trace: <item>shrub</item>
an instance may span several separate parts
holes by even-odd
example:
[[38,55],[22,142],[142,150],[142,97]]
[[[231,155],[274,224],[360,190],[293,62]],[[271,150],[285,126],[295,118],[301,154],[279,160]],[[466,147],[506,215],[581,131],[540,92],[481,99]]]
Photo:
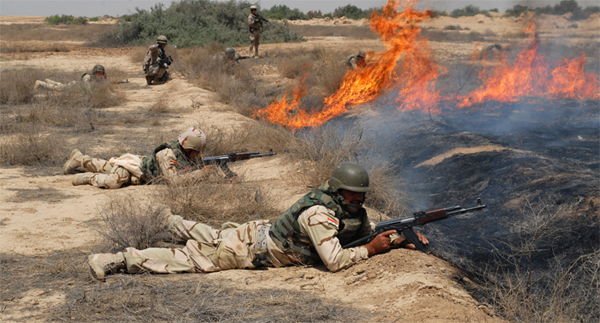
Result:
[[345,6],[336,8],[333,12],[332,15],[337,18],[344,17],[351,19],[357,20],[370,17],[371,14],[374,9],[363,10],[354,5],[349,4]]
[[298,9],[297,8],[293,9],[290,8],[285,5],[274,5],[269,9],[263,11],[263,14],[271,19],[284,20],[282,19],[293,20],[305,20],[309,19],[308,16]]
[[[250,3],[243,1],[237,2],[233,1],[223,2],[208,0],[184,0],[172,3],[166,10],[162,4],[158,4],[149,11],[137,9],[137,13],[131,15],[131,21],[120,20],[115,30],[105,37],[104,42],[134,45],[140,45],[155,41],[158,35],[165,35],[171,43],[181,47],[186,46],[198,46],[213,42],[228,46],[247,45],[248,38],[247,16],[249,12]],[[281,42],[302,41],[301,37],[291,31],[284,24],[272,21],[263,25],[261,36],[261,42],[266,43]]]
[[46,17],[45,20],[48,24],[55,25],[63,24],[82,25],[87,23],[87,19],[82,17],[76,17],[69,15],[64,15],[64,14],[60,16],[59,15],[55,15]]
[[63,162],[65,148],[63,139],[59,136],[46,133],[41,133],[38,126],[30,125],[25,132],[2,138],[0,140],[3,141],[0,145],[0,163],[14,165],[25,165],[29,166],[46,165],[46,166],[59,164]]
[[465,16],[474,16],[480,14],[490,17],[490,15],[487,11],[483,10],[483,11],[479,9],[479,7],[471,5],[467,5],[462,9],[456,9],[451,12],[450,16],[454,18]]
[[137,249],[144,249],[155,246],[160,242],[167,240],[169,236],[166,225],[164,212],[166,208],[164,205],[152,203],[137,196],[131,196],[124,194],[119,195],[112,195],[108,200],[100,209],[99,214],[103,222],[102,227],[95,229],[101,234],[105,241],[104,245],[109,246],[111,252],[121,251],[128,247],[133,247]]
[[89,18],[88,21],[92,21],[96,22],[99,21],[99,17],[91,17],[93,18]]

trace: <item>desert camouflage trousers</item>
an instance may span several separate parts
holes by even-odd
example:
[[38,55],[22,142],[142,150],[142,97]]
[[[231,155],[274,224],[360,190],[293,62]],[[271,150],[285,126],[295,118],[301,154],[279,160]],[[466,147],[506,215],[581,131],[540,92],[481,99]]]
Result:
[[44,81],[37,80],[35,84],[34,89],[42,88],[45,89],[55,91],[60,91],[67,87],[73,86],[76,82],[77,81],[73,81],[67,84],[65,84],[55,81],[49,79],[45,79]]
[[98,187],[113,189],[121,187],[124,184],[128,182],[133,178],[129,172],[125,168],[118,166],[113,167],[109,162],[105,160],[84,155],[81,161],[81,168],[87,172],[97,173],[92,176],[90,183],[92,185]]
[[[250,32],[250,37],[249,35],[250,41],[251,43],[249,47],[250,55],[258,56],[259,54],[258,49],[260,42],[260,30],[258,29],[252,29],[254,30]],[[254,49],[254,54],[253,51],[253,47]]]
[[[187,241],[184,248],[151,248],[143,250],[138,250],[134,248],[127,248],[124,253],[128,272],[135,273],[146,271],[157,273],[204,272],[212,272],[229,269],[240,268],[254,268],[261,264],[267,264],[266,260],[261,263],[258,259],[265,259],[267,253],[261,236],[260,231],[271,227],[268,220],[258,220],[240,224],[229,222],[222,225],[220,229],[216,229],[210,226],[193,221],[183,220],[181,216],[168,214],[169,230],[180,240]],[[268,236],[268,229],[265,240],[268,246],[275,246]]]

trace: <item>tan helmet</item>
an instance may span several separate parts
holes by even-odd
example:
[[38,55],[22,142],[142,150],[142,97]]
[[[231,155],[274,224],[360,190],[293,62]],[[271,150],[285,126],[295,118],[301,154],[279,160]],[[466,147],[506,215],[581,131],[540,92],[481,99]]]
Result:
[[329,181],[329,185],[334,192],[336,192],[340,189],[343,189],[355,192],[367,192],[370,190],[369,185],[369,177],[366,169],[358,164],[351,162],[344,162],[337,165],[332,172]]
[[251,5],[253,6],[250,6],[250,10],[256,10],[259,8],[255,5]]
[[361,51],[357,54],[357,58],[358,57],[364,58],[366,55],[367,54],[363,51]]
[[206,143],[206,136],[204,132],[194,127],[190,127],[183,133],[177,138],[181,146],[185,149],[189,149],[197,151],[202,153],[205,147]]
[[157,42],[158,43],[165,43],[165,45],[168,41],[166,36],[162,35],[160,35],[159,37],[158,35]]
[[102,72],[104,75],[105,71],[105,68],[101,65],[95,65],[92,70],[92,74],[94,74],[96,72]]

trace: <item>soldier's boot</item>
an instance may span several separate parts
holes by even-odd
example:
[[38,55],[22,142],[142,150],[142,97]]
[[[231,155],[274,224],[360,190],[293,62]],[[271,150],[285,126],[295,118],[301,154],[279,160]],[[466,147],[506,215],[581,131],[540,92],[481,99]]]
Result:
[[152,81],[154,80],[154,76],[148,76],[147,74],[146,79],[147,85],[151,85]]
[[85,173],[77,174],[73,177],[72,181],[72,185],[75,186],[90,184],[91,186],[92,182],[92,178],[97,174],[91,172],[87,172]]
[[79,167],[84,166],[82,165],[83,159],[83,155],[78,149],[74,149],[71,153],[67,162],[64,164],[63,171],[64,174],[69,174],[74,170]]
[[259,58],[259,54],[258,47],[255,47],[255,49],[253,57],[255,58]]
[[103,281],[105,280],[105,276],[109,274],[114,274],[121,270],[126,269],[126,265],[125,258],[122,252],[115,254],[93,254],[88,257],[88,264],[90,268],[90,273],[96,280]]
[[43,81],[37,80],[36,81],[34,86],[34,90],[39,89],[42,85]]

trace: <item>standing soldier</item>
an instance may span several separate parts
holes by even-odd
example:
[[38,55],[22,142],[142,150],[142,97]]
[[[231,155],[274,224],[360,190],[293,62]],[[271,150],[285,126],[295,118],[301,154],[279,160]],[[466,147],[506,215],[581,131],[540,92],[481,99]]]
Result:
[[153,84],[164,84],[170,79],[170,75],[167,70],[172,61],[171,57],[166,55],[165,50],[167,43],[167,37],[161,34],[157,39],[157,44],[151,45],[148,49],[143,62],[143,68],[146,75],[146,80],[148,85]]
[[347,67],[353,70],[364,67],[366,64],[365,60],[366,54],[364,51],[360,51],[356,56],[352,56],[347,59],[346,64]]
[[[268,22],[268,21],[257,14],[257,6],[253,5],[250,8],[251,12],[248,18],[248,22],[250,35],[250,39],[251,43],[249,49],[251,55],[255,58],[259,57],[258,47],[260,42],[260,30],[262,26],[263,21]],[[254,54],[251,53],[254,46]]]
[[[86,72],[81,76],[80,81],[84,90],[90,90],[90,81],[98,82],[102,81],[106,81],[107,75],[105,69],[102,65],[95,65],[91,72]],[[36,80],[34,87],[34,89],[44,88],[45,89],[55,91],[60,91],[66,87],[74,86],[78,81],[72,81],[67,84],[62,83],[48,79],[44,80],[46,81]]]

